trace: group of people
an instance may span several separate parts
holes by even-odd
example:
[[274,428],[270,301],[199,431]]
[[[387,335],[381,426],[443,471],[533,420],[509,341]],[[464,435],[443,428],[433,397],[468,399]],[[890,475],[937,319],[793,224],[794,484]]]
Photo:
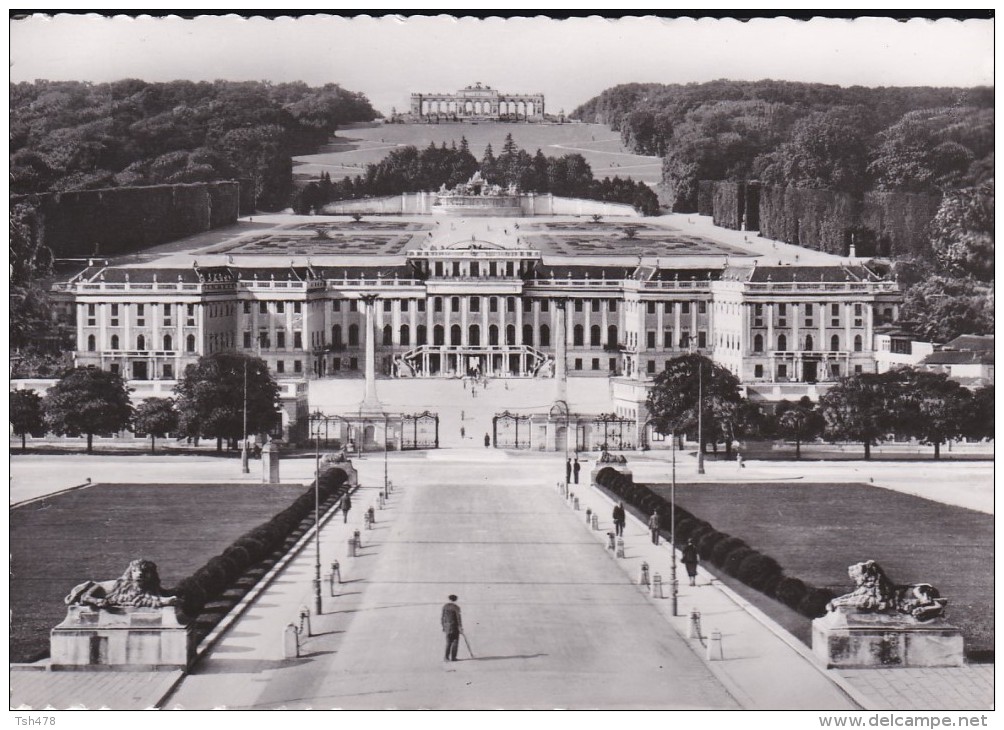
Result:
[[581,467],[580,462],[576,456],[573,463],[572,459],[566,459],[565,474],[565,480],[566,484],[572,483],[574,478],[574,483],[578,484]]
[[[697,567],[700,561],[699,553],[692,540],[688,540],[681,552],[681,561],[686,568],[691,586],[696,586]],[[626,519],[626,513],[622,500],[614,506],[612,516],[617,537],[623,536]],[[660,545],[661,517],[658,510],[654,510],[649,518],[647,525],[650,531],[653,544]]]

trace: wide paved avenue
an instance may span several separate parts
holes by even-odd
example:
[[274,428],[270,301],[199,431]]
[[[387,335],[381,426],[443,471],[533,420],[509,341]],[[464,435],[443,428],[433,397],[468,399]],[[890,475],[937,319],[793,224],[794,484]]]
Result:
[[[339,514],[322,530],[322,558],[325,569],[333,558],[341,560],[346,580],[337,599],[325,596],[324,615],[314,618],[314,637],[307,640],[303,658],[281,660],[280,630],[309,599],[314,558],[312,546],[299,556],[170,698],[166,707],[291,708],[734,708],[736,702],[627,575],[586,525],[582,512],[569,511],[552,485],[560,475],[541,475],[541,461],[512,457],[494,450],[464,449],[430,454],[430,460],[411,462],[406,473],[391,473],[395,488],[388,509],[377,511],[376,530],[363,532],[364,549],[358,558],[346,558],[344,545],[352,530],[361,527],[362,510],[375,501],[383,470],[377,459],[357,461],[365,487],[358,491],[347,526]],[[476,658],[472,660],[461,641],[460,662],[444,662],[440,612],[450,592],[459,595],[465,629]]]

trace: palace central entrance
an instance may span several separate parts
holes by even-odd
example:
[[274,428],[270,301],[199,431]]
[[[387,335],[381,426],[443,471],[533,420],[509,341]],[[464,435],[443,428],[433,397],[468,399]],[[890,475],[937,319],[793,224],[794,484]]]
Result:
[[452,346],[422,345],[405,353],[396,364],[398,377],[455,377],[470,376],[553,377],[553,360],[538,350],[528,345],[497,346],[493,345],[481,346],[474,345]]

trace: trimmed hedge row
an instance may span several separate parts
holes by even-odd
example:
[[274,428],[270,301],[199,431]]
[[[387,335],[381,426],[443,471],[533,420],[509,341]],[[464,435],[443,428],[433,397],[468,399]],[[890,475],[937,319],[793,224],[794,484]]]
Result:
[[[811,619],[825,614],[825,605],[836,596],[831,591],[808,585],[799,579],[784,575],[783,568],[775,559],[752,548],[741,539],[716,530],[711,524],[698,518],[682,507],[675,506],[675,536],[678,545],[693,540],[701,559],[711,563],[729,575]],[[608,467],[597,473],[596,483],[647,515],[657,510],[665,516],[669,511],[666,500],[651,490],[648,486],[635,484],[632,478]]]
[[[313,522],[315,496],[313,485],[289,506],[266,522],[257,526],[238,538],[220,554],[214,557],[191,575],[183,579],[175,586],[173,593],[178,596],[180,609],[187,617],[198,617],[208,605],[219,598],[251,569],[272,556],[275,552],[288,550]],[[320,501],[322,505],[340,497],[346,490],[346,473],[338,467],[332,467],[320,474],[318,481]],[[205,633],[215,625],[215,621],[204,622],[200,617],[198,624],[210,623]],[[245,589],[252,587],[256,581],[246,581]]]

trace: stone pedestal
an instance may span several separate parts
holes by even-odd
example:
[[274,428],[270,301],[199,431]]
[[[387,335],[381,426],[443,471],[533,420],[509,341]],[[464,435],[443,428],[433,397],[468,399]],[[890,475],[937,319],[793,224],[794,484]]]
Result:
[[856,612],[838,609],[812,621],[812,649],[817,658],[829,668],[948,667],[964,665],[963,635],[960,629],[939,618],[921,622],[907,615]]
[[195,655],[196,642],[190,630],[178,622],[174,607],[97,609],[87,606],[70,606],[63,622],[52,629],[50,638],[51,670],[172,670],[186,667]]
[[614,463],[605,463],[597,462],[594,466],[590,473],[590,482],[592,485],[596,485],[596,477],[599,472],[606,468],[610,468],[627,477],[633,481],[632,471],[628,467],[626,464]]
[[346,475],[346,484],[352,487],[358,486],[358,472],[350,460],[339,461],[337,457],[329,454],[323,457],[321,461],[322,470],[330,468],[336,468],[342,470]]
[[268,442],[262,449],[261,459],[263,472],[262,475],[262,483],[267,484],[278,484],[280,481],[279,471],[280,453],[279,446],[274,442]]

